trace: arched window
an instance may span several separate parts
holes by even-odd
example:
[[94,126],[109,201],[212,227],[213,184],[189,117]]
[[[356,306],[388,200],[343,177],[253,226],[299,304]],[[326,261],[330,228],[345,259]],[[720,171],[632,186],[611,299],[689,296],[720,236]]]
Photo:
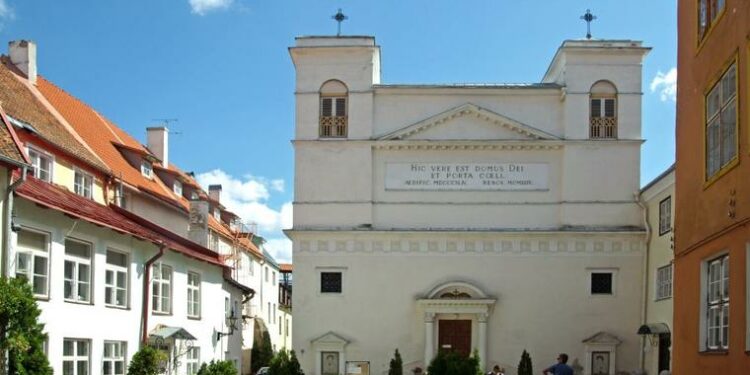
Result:
[[590,138],[608,138],[612,139],[617,138],[617,92],[616,88],[612,83],[605,81],[599,81],[592,86],[590,92]]
[[348,89],[341,81],[335,80],[329,80],[323,84],[320,90],[320,106],[319,129],[319,134],[321,138],[340,138],[347,137],[348,111],[347,109]]

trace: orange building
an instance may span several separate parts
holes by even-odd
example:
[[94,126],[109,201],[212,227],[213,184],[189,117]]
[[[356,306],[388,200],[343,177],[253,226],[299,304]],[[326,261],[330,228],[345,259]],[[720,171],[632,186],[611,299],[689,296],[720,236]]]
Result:
[[750,131],[748,110],[750,67],[750,0],[680,0],[678,7],[678,39],[677,147],[674,293],[673,374],[746,374],[750,368],[749,287],[750,278],[747,274],[750,247]]

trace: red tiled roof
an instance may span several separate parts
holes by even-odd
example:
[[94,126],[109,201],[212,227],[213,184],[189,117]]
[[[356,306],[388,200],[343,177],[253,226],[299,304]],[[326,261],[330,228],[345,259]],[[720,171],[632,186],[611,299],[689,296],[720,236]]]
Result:
[[0,155],[18,164],[29,164],[28,156],[25,153],[20,147],[20,144],[12,126],[9,122],[1,105],[0,106],[0,117],[2,120],[2,124],[0,124]]
[[55,115],[52,108],[44,99],[37,89],[27,81],[10,61],[7,56],[0,56],[0,100],[6,113],[16,119],[29,124],[38,131],[37,136],[90,165],[104,172],[108,170],[102,161],[95,155],[73,134],[69,130],[68,126],[59,120]]
[[289,263],[281,263],[280,265],[279,263],[280,271],[285,273],[289,272],[293,272],[293,265]]
[[122,234],[127,234],[155,244],[164,244],[172,250],[190,257],[216,265],[226,267],[219,259],[218,254],[169,231],[115,206],[105,206],[68,191],[62,187],[41,181],[28,175],[26,180],[16,190],[16,194],[21,197],[37,204],[115,231]]

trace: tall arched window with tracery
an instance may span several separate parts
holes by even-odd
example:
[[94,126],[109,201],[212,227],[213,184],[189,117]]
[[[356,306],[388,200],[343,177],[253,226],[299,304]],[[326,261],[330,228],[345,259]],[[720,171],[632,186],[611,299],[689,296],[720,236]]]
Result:
[[320,91],[319,137],[324,138],[343,138],[347,137],[348,119],[348,90],[342,81],[335,80],[329,80],[322,85]]
[[617,89],[613,84],[607,81],[600,81],[592,85],[590,92],[590,138],[607,139],[617,139]]

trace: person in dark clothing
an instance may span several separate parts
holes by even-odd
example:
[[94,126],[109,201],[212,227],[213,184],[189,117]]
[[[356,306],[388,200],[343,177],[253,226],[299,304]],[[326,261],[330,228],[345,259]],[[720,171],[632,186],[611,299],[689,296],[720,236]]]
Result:
[[557,363],[543,370],[544,375],[552,374],[557,375],[574,375],[574,371],[571,367],[567,365],[568,355],[564,353],[560,353],[557,359]]

